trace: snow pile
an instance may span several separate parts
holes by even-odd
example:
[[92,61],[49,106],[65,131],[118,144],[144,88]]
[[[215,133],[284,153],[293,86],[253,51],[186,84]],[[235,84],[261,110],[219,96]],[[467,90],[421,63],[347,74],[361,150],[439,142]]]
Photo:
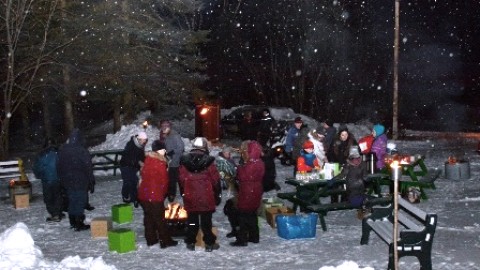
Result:
[[374,270],[374,268],[368,267],[363,268],[359,268],[358,264],[354,262],[350,261],[347,261],[336,267],[328,266],[321,267],[319,270]]
[[27,226],[23,222],[19,222],[2,233],[0,237],[0,269],[7,270],[12,269],[42,269],[46,270],[51,269],[77,269],[100,270],[116,270],[116,267],[107,265],[105,263],[101,257],[95,258],[90,257],[82,260],[79,256],[70,256],[59,262],[61,263],[44,261],[42,251],[36,246]]

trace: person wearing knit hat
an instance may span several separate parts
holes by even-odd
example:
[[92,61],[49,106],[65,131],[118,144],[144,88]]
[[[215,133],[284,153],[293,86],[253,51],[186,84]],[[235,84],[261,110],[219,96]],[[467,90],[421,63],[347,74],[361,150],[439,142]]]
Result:
[[358,146],[356,145],[349,148],[349,157],[340,174],[336,176],[337,179],[346,179],[346,194],[345,198],[349,203],[358,208],[362,208],[357,212],[357,217],[360,217],[364,215],[368,212],[365,206],[366,194],[366,184],[365,179],[367,175],[367,169],[360,155]]
[[146,154],[145,161],[140,173],[142,180],[139,185],[138,190],[138,200],[143,210],[144,216],[143,222],[144,224],[144,233],[147,246],[151,246],[159,243],[162,249],[178,245],[177,241],[173,240],[166,225],[165,218],[165,207],[164,202],[167,195],[169,182],[167,168],[166,148],[164,143],[156,139],[152,144],[152,150]]
[[387,147],[388,139],[386,134],[385,133],[385,128],[384,126],[380,124],[376,124],[375,126],[374,124],[372,131],[372,135],[374,136],[374,140],[372,144],[371,151],[371,152],[375,154],[376,160],[376,169],[379,170],[385,167],[385,163],[384,159],[387,153]]
[[219,248],[219,246],[216,242],[217,237],[212,232],[212,215],[221,201],[221,190],[220,175],[216,167],[215,158],[208,154],[208,147],[207,140],[202,137],[197,137],[192,142],[192,148],[189,153],[182,155],[180,160],[179,175],[179,184],[182,194],[184,207],[188,214],[187,221],[187,229],[186,236],[184,241],[188,250],[195,251],[196,237],[200,226],[204,235],[203,239],[205,243],[205,251],[210,252]]
[[308,140],[306,140],[303,144],[303,150],[302,150],[300,155],[297,159],[297,165],[296,167],[298,172],[310,172],[315,168],[320,168],[319,161],[314,153],[314,145],[312,141]]
[[161,120],[159,124],[160,134],[159,140],[165,144],[166,148],[167,155],[169,158],[169,163],[168,170],[170,185],[169,183],[168,201],[173,202],[176,198],[178,182],[179,174],[180,159],[183,154],[185,146],[182,138],[179,133],[172,129],[172,123],[168,120]]
[[122,153],[122,157],[120,161],[120,169],[123,181],[122,186],[121,195],[122,193],[123,202],[128,203],[133,202],[135,207],[138,207],[137,194],[137,188],[139,180],[138,173],[145,159],[145,154],[144,149],[148,139],[146,132],[140,131],[134,136],[132,136],[130,140],[126,145]]

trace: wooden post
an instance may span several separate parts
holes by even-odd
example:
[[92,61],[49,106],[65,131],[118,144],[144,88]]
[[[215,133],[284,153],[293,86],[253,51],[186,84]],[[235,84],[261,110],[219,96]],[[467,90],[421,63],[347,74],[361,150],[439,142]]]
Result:
[[393,108],[392,136],[394,140],[398,139],[398,81],[398,72],[399,50],[399,18],[400,0],[395,0],[395,15],[394,38],[394,56],[393,67],[394,71],[393,92]]

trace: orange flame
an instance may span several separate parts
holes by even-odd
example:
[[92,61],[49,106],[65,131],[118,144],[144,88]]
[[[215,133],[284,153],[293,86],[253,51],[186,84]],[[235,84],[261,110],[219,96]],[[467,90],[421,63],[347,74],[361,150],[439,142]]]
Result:
[[169,203],[167,208],[165,211],[165,219],[169,219],[172,220],[177,219],[175,220],[182,219],[186,219],[188,216],[186,211],[183,206],[182,206],[177,202],[173,202],[175,203]]
[[400,165],[399,161],[395,160],[390,164],[391,169],[392,168],[398,168]]

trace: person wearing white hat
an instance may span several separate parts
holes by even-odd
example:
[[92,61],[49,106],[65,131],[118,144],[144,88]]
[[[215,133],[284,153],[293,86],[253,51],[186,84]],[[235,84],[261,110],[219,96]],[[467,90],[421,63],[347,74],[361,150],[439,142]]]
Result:
[[179,176],[179,182],[182,192],[184,207],[188,214],[187,223],[188,224],[185,241],[188,250],[195,250],[196,237],[199,229],[201,228],[203,233],[203,239],[205,243],[205,251],[210,252],[219,248],[219,246],[216,242],[216,237],[212,232],[212,215],[221,201],[221,194],[220,175],[215,164],[215,157],[208,155],[208,141],[202,137],[197,137],[192,142],[192,149],[189,153],[182,156],[180,161]]
[[128,203],[133,202],[135,207],[138,207],[137,192],[137,188],[139,179],[138,177],[138,173],[145,159],[145,154],[144,149],[146,144],[148,140],[147,134],[143,131],[139,131],[136,136],[132,136],[130,140],[126,145],[122,153],[122,157],[120,161],[120,169],[123,181],[122,187],[122,191],[121,191],[123,202]]

